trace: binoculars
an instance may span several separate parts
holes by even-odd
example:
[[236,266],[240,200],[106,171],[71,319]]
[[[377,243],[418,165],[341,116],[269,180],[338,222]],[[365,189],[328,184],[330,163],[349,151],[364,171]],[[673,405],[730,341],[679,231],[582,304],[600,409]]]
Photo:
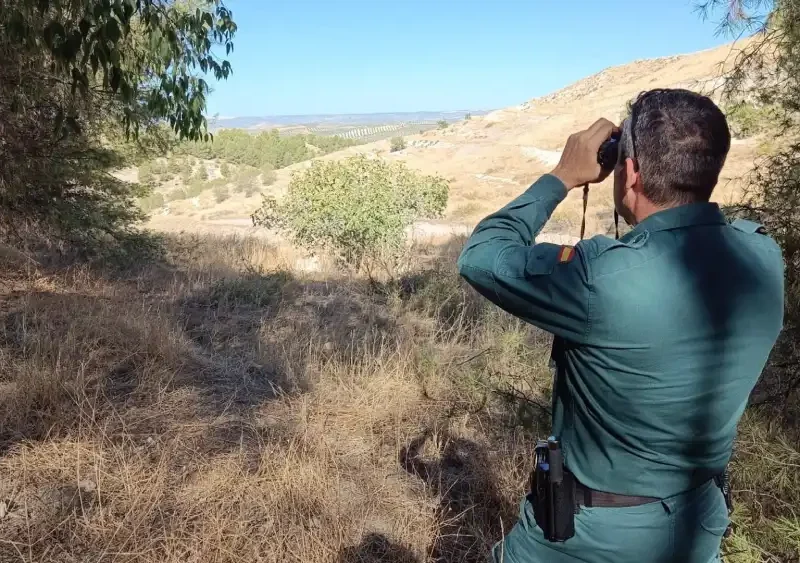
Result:
[[619,158],[621,133],[614,133],[610,138],[603,142],[598,151],[597,159],[602,168],[607,171],[613,170],[617,163]]

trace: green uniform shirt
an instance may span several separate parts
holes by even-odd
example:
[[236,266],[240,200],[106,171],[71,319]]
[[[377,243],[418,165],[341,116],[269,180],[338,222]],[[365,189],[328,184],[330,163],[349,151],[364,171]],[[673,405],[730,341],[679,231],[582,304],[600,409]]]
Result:
[[467,242],[458,262],[460,274],[481,294],[505,310],[555,335],[553,354],[558,373],[554,397],[553,434],[563,440],[566,464],[582,483],[600,491],[664,498],[693,488],[720,472],[729,460],[738,422],[783,324],[783,260],[778,246],[757,224],[739,220],[729,225],[716,203],[695,203],[653,213],[618,241],[601,235],[580,242],[573,249],[546,243],[534,243],[534,239],[568,191],[555,176],[545,175],[513,202],[481,221]]

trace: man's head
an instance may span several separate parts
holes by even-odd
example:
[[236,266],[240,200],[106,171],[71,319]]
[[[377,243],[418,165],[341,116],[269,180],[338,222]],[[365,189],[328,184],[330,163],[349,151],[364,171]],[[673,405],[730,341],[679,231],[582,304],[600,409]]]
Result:
[[730,133],[724,114],[709,98],[686,90],[676,89],[666,89],[643,92],[632,105],[630,115],[623,124],[620,145],[620,159],[615,169],[614,187],[615,207],[628,223],[635,224],[641,215],[646,215],[654,209],[672,207],[689,203],[708,201],[717,182],[730,146]]

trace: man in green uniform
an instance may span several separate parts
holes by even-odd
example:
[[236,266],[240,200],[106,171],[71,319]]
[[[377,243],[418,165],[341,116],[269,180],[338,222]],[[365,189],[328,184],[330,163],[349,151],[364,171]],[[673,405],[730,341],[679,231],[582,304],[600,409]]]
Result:
[[[555,335],[552,355],[557,369],[552,432],[562,443],[565,468],[574,476],[579,503],[574,536],[563,542],[548,542],[535,520],[530,496],[522,501],[519,522],[492,551],[496,562],[718,562],[722,536],[729,522],[724,498],[714,479],[728,464],[739,419],[783,325],[783,262],[779,248],[758,224],[740,220],[729,223],[710,198],[731,145],[725,116],[710,99],[685,90],[657,90],[640,95],[620,130],[605,119],[570,137],[557,167],[502,209],[482,220],[469,239],[458,261],[460,274],[478,291],[501,308]],[[534,240],[568,190],[601,181],[610,173],[599,166],[597,155],[602,142],[619,133],[620,157],[613,172],[615,209],[634,228],[619,240],[599,235],[570,248]]]

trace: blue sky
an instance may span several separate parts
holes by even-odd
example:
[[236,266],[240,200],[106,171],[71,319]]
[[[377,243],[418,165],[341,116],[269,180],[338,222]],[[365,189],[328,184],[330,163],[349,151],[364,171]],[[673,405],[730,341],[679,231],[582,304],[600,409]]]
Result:
[[209,103],[209,115],[242,116],[474,109],[492,109],[516,104],[552,91],[609,66],[640,59],[690,52],[719,45],[730,38],[715,35],[715,22],[705,21],[693,10],[697,0],[225,0],[239,27],[230,59],[235,73],[225,82],[214,83]]

